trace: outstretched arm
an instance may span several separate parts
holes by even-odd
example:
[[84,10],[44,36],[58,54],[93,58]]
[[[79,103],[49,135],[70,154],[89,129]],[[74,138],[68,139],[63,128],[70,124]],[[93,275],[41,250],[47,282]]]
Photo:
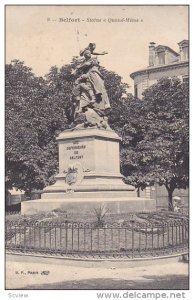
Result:
[[104,51],[100,53],[93,52],[92,54],[95,55],[104,55],[108,54],[108,52]]

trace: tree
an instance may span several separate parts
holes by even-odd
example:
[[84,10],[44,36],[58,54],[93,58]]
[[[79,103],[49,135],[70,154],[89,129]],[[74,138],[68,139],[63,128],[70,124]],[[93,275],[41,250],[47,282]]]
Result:
[[189,98],[188,85],[185,83],[181,83],[179,79],[175,78],[171,79],[167,78],[163,78],[158,83],[153,85],[144,92],[142,100],[132,101],[130,105],[130,114],[128,123],[123,127],[123,132],[122,166],[124,174],[129,178],[126,180],[137,187],[145,188],[146,185],[156,182],[165,186],[168,192],[169,209],[173,210],[173,203],[172,199],[175,188],[184,188],[188,187],[189,181],[189,170],[188,166],[189,154]]
[[5,117],[6,125],[6,183],[7,190],[13,187],[26,191],[29,195],[32,189],[42,189],[49,181],[57,167],[56,160],[52,158],[57,156],[57,151],[54,135],[56,128],[53,118],[52,107],[48,97],[48,90],[44,79],[33,74],[31,69],[25,66],[23,62],[15,60],[10,64],[6,65],[6,113]]
[[105,87],[111,104],[111,108],[108,115],[109,117],[109,123],[111,128],[116,131],[116,133],[120,136],[122,135],[122,131],[123,127],[128,121],[128,120],[130,113],[130,107],[129,109],[130,104],[134,99],[134,98],[131,93],[127,92],[128,88],[129,88],[128,84],[122,82],[122,77],[112,71],[107,71],[105,68],[101,67],[100,70],[104,78],[105,83]]

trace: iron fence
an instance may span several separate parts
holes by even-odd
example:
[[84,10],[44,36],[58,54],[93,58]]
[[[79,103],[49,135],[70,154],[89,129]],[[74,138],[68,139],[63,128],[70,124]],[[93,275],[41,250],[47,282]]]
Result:
[[25,222],[21,223],[12,221],[6,221],[6,249],[11,251],[32,252],[37,252],[51,254],[86,256],[126,256],[131,258],[167,255],[180,252],[184,252],[188,250],[188,220],[183,218],[167,222],[137,222],[133,220],[129,222],[117,223],[109,223],[103,224],[70,222],[66,221],[60,224],[51,222]]

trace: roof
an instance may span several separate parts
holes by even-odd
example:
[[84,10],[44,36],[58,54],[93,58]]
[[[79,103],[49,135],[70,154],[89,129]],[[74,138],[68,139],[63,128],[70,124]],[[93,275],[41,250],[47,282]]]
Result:
[[130,76],[133,80],[135,77],[135,76],[146,73],[150,73],[162,70],[163,69],[173,68],[174,66],[174,68],[186,66],[190,63],[187,61],[183,61],[185,62],[175,62],[171,64],[163,65],[161,65],[150,67],[145,68],[134,72],[130,74]]
[[167,50],[172,53],[176,56],[179,56],[179,54],[171,48],[167,46],[163,45],[157,45],[159,46],[155,47],[156,50],[160,50],[158,49],[163,48],[165,50]]
[[184,44],[189,45],[189,41],[187,40],[183,40],[179,42],[178,45],[181,46]]

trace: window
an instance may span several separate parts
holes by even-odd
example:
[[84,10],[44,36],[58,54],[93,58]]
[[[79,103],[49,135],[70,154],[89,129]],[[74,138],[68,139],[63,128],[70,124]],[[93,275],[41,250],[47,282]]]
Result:
[[187,76],[183,76],[182,81],[185,83],[189,83],[189,77]]
[[182,60],[188,60],[188,47],[184,47],[182,50],[183,54],[182,58],[184,59]]
[[136,83],[134,86],[134,93],[136,98],[138,98],[138,88]]
[[158,64],[160,65],[164,65],[165,63],[165,51],[161,51],[163,52],[158,52]]

